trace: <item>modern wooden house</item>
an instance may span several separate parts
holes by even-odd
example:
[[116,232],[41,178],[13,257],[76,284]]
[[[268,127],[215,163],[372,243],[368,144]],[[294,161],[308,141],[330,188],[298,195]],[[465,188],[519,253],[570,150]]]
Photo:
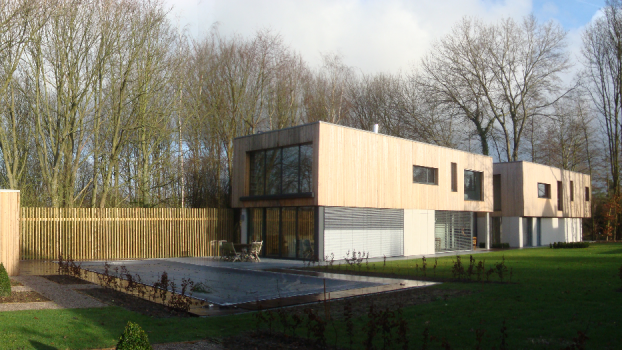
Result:
[[521,247],[540,246],[555,242],[574,242],[582,240],[582,218],[591,218],[591,179],[589,175],[524,161],[494,164],[493,186],[494,196],[494,211],[492,215],[491,234],[492,243],[509,243],[511,247]]
[[437,252],[472,249],[473,236],[486,237],[493,208],[493,160],[489,157],[323,122],[309,124],[242,137],[234,139],[234,158],[232,184],[232,207],[241,209],[242,242],[264,241],[262,255],[269,257],[296,258],[342,259],[353,250],[367,254],[372,257],[430,254]]

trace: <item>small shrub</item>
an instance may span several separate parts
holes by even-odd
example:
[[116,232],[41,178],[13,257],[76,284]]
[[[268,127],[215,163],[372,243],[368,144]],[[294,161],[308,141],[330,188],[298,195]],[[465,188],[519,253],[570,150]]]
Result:
[[476,267],[477,275],[477,280],[480,281],[482,280],[482,276],[485,270],[485,260],[483,261],[479,261]]
[[589,246],[589,242],[557,242],[550,244],[550,248],[556,249],[573,248],[588,248]]
[[454,279],[462,279],[463,276],[465,272],[464,267],[462,264],[460,256],[456,256],[456,260],[452,268],[452,272]]
[[470,255],[469,266],[467,270],[467,275],[469,280],[471,280],[474,273],[475,267],[475,260],[472,255]]
[[147,334],[144,331],[138,324],[128,321],[123,334],[122,334],[116,347],[117,350],[153,350],[149,342]]
[[479,244],[479,248],[484,248],[486,247],[486,243],[484,242],[480,242]]
[[0,264],[0,296],[5,297],[7,297],[11,295],[11,285],[9,277],[7,272],[3,264],[1,262]]
[[495,249],[508,249],[510,248],[509,243],[494,243],[493,245],[492,243],[492,248]]
[[502,258],[502,262],[495,264],[495,272],[498,274],[500,281],[504,281],[503,280],[504,273],[508,271],[508,269],[506,265],[505,264],[505,259],[503,255]]

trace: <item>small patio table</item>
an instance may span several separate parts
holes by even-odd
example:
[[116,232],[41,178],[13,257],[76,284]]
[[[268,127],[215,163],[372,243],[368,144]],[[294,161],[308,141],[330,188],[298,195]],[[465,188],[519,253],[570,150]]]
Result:
[[234,248],[235,246],[236,251],[241,251],[239,252],[247,253],[248,251],[251,246],[251,244],[238,243],[234,243]]

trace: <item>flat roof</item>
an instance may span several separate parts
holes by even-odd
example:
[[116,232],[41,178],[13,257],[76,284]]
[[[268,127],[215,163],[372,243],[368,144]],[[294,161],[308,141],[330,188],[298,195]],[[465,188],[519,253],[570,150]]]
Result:
[[402,140],[425,145],[430,146],[437,147],[459,152],[476,155],[484,157],[492,158],[492,156],[485,155],[466,151],[459,149],[433,144],[427,143],[420,141],[389,135],[378,132],[378,133],[364,129],[360,129],[353,127],[336,124],[323,121],[317,121],[315,122],[309,123],[285,128],[281,129],[273,130],[238,137],[234,138],[234,140],[246,138],[251,137],[255,137],[266,134],[271,133],[278,132],[291,129],[300,128],[316,124],[324,123],[333,126],[355,130],[359,132],[364,132],[385,137],[394,138]]
[[523,160],[518,160],[520,161],[504,162],[495,162],[493,163],[493,167],[496,165],[501,165],[519,163],[527,163],[545,167],[547,167],[564,171],[591,176],[588,174],[586,174],[582,172],[571,170],[561,168],[549,165]]

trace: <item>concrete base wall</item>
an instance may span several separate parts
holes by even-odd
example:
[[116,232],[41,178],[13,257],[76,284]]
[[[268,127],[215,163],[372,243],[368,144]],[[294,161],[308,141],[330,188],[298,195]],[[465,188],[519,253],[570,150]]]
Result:
[[415,255],[434,254],[434,236],[435,214],[434,210],[418,210],[404,209],[404,256]]
[[501,243],[509,243],[510,247],[518,248],[523,246],[523,221],[521,217],[503,217],[501,225]]
[[564,221],[563,222],[564,242],[578,242],[582,241],[582,218],[566,218],[564,219],[559,219]]
[[[541,226],[541,245],[546,246],[555,242],[578,242],[582,240],[582,218],[540,218]],[[518,248],[527,246],[527,241],[525,235],[525,227],[529,222],[528,218],[516,217],[503,217],[502,221],[501,242],[510,244],[510,247]],[[532,231],[532,246],[537,246],[537,218],[531,219]]]

